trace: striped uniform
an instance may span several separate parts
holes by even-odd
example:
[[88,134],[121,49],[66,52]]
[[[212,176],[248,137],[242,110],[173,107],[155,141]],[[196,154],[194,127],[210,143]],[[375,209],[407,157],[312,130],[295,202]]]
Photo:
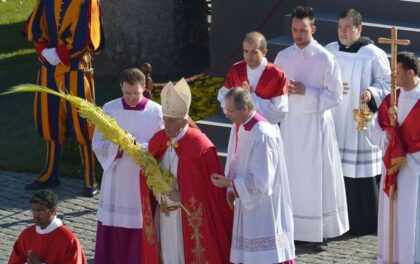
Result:
[[[35,45],[37,54],[41,64],[37,80],[38,84],[59,91],[65,91],[94,103],[94,94],[93,69],[91,65],[91,53],[102,49],[104,42],[99,0],[37,0],[36,6],[26,22],[24,32],[29,41],[33,41]],[[63,143],[66,137],[71,137],[79,143],[82,161],[85,167],[85,180],[87,188],[96,186],[94,171],[94,155],[91,148],[91,140],[93,135],[94,127],[84,119],[79,117],[76,109],[58,97],[37,92],[34,99],[34,115],[35,125],[39,133],[47,142],[47,159],[45,167],[37,179],[42,182],[59,183],[58,172],[58,165]],[[48,63],[41,55],[44,48],[55,48],[61,63],[55,66]]]

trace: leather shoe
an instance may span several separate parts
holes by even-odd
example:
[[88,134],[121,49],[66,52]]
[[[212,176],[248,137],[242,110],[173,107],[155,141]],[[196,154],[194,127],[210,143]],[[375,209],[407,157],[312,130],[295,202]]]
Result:
[[86,187],[85,189],[84,196],[90,198],[91,198],[97,195],[98,193],[99,195],[99,191],[98,187],[95,186],[95,187],[90,188]]
[[319,252],[327,251],[328,247],[328,245],[326,241],[325,242],[319,243],[317,243],[316,247],[315,245],[315,250]]
[[53,183],[43,182],[36,180],[30,184],[25,185],[25,190],[39,190],[48,188],[52,188],[60,186],[60,183]]
[[327,238],[326,240],[324,237],[323,242],[313,242],[305,243],[304,246],[310,248],[315,251],[320,252],[327,251],[328,247]]

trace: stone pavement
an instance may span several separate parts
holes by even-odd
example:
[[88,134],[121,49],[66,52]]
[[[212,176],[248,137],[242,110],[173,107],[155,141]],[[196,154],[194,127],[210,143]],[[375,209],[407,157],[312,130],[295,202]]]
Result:
[[[28,201],[33,193],[24,191],[24,185],[32,181],[37,176],[33,174],[9,172],[0,170],[0,263],[7,263],[14,242],[22,230],[27,226],[31,224],[32,217]],[[62,217],[64,223],[70,227],[78,236],[85,250],[89,263],[94,263],[93,259],[96,227],[96,210],[98,201],[98,197],[94,198],[85,198],[81,196],[84,185],[81,179],[62,178],[62,186],[56,189],[59,197],[59,216]],[[297,259],[298,263],[369,263],[376,263],[375,259],[376,255],[376,236],[368,236],[358,237],[345,236],[330,242],[327,251],[320,253],[313,251],[305,246],[297,245]]]

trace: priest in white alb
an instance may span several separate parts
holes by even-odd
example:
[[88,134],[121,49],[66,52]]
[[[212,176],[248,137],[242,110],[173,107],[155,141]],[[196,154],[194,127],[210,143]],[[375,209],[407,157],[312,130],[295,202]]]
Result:
[[[130,156],[116,145],[104,139],[101,133],[97,129],[94,134],[92,147],[104,171],[101,184],[101,192],[97,216],[98,220],[95,254],[95,263],[141,263],[141,246],[143,223],[143,216],[140,198],[140,185],[139,176],[140,168]],[[137,142],[147,148],[147,143],[152,136],[163,127],[162,110],[160,105],[142,96],[145,89],[145,77],[139,69],[130,68],[123,71],[120,76],[120,83],[123,96],[105,104],[102,111],[115,119],[119,126],[133,136]]]
[[375,145],[369,140],[368,135],[374,124],[374,117],[367,125],[368,131],[357,131],[357,123],[353,121],[353,110],[359,108],[361,102],[366,104],[372,112],[376,112],[384,97],[389,93],[390,85],[390,66],[386,53],[375,45],[369,38],[361,37],[362,29],[362,15],[354,9],[349,9],[340,13],[338,21],[338,41],[331,43],[325,47],[335,56],[340,68],[344,88],[343,99],[339,105],[332,110],[340,152],[346,190],[350,227],[349,232],[354,235],[363,235],[377,233],[378,186],[382,168],[382,153],[379,147]]
[[[378,219],[378,264],[393,263],[420,263],[420,136],[420,80],[419,76],[420,70],[420,64],[417,56],[413,53],[402,52],[397,54],[397,66],[396,83],[399,88],[396,92],[396,101],[397,111],[395,127],[390,125],[391,114],[389,110],[391,106],[390,96],[386,96],[379,108],[376,124],[370,138],[384,150],[384,162],[387,172],[382,175]],[[390,185],[394,185],[396,192],[394,203],[393,236],[393,259],[389,260],[389,253],[390,237],[389,233],[390,215]],[[396,171],[391,169],[401,158],[405,158],[405,163]]]
[[293,218],[286,167],[283,150],[283,143],[276,125],[272,125],[261,115],[254,110],[251,93],[242,88],[231,88],[225,96],[225,105],[226,115],[231,121],[240,125],[238,129],[238,137],[233,138],[229,141],[226,173],[227,177],[216,173],[212,175],[212,181],[215,186],[228,189],[226,198],[230,206],[234,208],[234,221],[230,259],[232,263],[254,264],[259,263],[295,263],[295,251],[293,233]]
[[349,227],[343,175],[334,125],[330,109],[336,107],[342,99],[343,88],[338,66],[333,56],[314,39],[312,35],[315,31],[314,21],[315,17],[313,9],[309,7],[297,6],[292,14],[292,34],[295,44],[279,52],[275,60],[275,64],[280,66],[286,73],[290,81],[288,88],[289,100],[289,112],[280,127],[284,142],[285,156],[292,200],[295,228],[295,239],[299,241],[315,242],[314,246],[319,250],[325,250],[326,242],[320,244],[324,239],[336,237],[347,231]]

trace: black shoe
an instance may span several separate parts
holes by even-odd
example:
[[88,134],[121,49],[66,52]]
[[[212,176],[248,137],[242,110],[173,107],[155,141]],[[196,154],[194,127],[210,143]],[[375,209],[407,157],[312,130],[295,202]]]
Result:
[[43,182],[36,180],[33,183],[25,185],[25,190],[39,190],[48,188],[52,188],[60,186],[60,183],[53,183]]
[[316,247],[315,245],[315,250],[319,252],[323,252],[328,250],[328,244],[326,243],[317,243]]
[[310,242],[303,245],[304,246],[313,250],[320,252],[327,251],[328,247],[328,244],[326,239],[324,237],[323,242]]
[[87,186],[85,189],[84,196],[90,198],[91,198],[97,195],[98,193],[99,195],[99,191],[98,187],[88,188]]
[[324,238],[323,241],[324,242],[316,243],[315,247],[315,251],[316,250],[320,252],[327,251],[328,247],[327,239]]

